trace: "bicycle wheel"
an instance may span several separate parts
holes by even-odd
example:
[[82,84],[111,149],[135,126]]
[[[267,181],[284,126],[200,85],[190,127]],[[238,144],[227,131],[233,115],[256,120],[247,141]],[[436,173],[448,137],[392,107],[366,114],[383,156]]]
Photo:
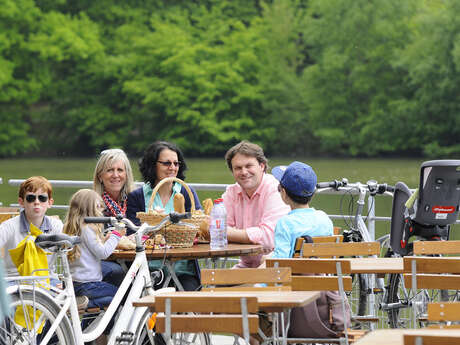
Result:
[[[152,313],[147,310],[142,317],[140,322],[137,328],[134,336],[134,340],[133,344],[138,345],[162,345],[166,343],[162,335],[161,334],[157,334],[152,330],[150,330],[148,326],[148,322],[152,314]],[[191,344],[210,345],[211,343],[209,335],[204,333],[195,334],[187,333],[176,333],[172,335],[173,340],[173,344],[187,345]]]
[[[10,302],[12,312],[17,308],[24,311],[24,318],[26,321],[25,327],[15,322],[14,314],[5,318],[0,324],[0,343],[5,345],[28,344],[40,344],[41,339],[46,335],[47,330],[56,318],[61,308],[53,302],[50,298],[39,291],[23,291],[10,294]],[[74,344],[73,333],[70,321],[67,316],[64,316],[48,344]],[[43,325],[43,330],[39,333],[37,330],[39,325]]]
[[403,279],[401,274],[392,274],[390,277],[390,282],[388,300],[388,321],[391,328],[406,328],[411,326],[411,308],[415,303],[415,309],[416,321],[420,327],[426,326],[427,322],[426,316],[427,308],[427,304],[431,302],[450,301],[459,301],[459,291],[455,290],[426,290],[424,289],[418,290],[414,297],[412,290],[405,288]]
[[363,274],[353,274],[352,277],[352,289],[347,295],[350,305],[352,311],[352,315],[362,316],[366,315],[367,311],[367,303],[368,283],[368,279],[367,275]]

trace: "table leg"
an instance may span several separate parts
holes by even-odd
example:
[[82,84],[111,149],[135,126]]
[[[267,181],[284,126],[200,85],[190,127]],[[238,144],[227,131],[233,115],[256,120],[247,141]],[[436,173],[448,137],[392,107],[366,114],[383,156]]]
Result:
[[126,261],[128,260],[116,260],[117,263],[120,264],[120,265],[125,273],[126,272],[129,270],[129,269],[126,264]]
[[[285,313],[283,312],[282,311],[280,316],[281,318],[281,325],[282,339],[283,345],[287,345],[287,337],[285,323],[284,317]],[[288,312],[289,314],[289,311]]]
[[174,269],[174,262],[167,260],[163,264],[167,267],[169,275],[168,276],[165,280],[165,282],[163,285],[163,287],[167,287],[168,286],[171,279],[172,279],[176,286],[178,291],[184,291],[184,289],[177,276]]

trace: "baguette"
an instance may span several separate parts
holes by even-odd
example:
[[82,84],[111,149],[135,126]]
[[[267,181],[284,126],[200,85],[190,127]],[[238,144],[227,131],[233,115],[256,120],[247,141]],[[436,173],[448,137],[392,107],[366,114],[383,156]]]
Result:
[[212,199],[208,198],[208,199],[203,200],[203,208],[204,212],[206,215],[210,215],[213,206],[213,202]]
[[184,196],[180,193],[178,193],[174,195],[174,208],[175,212],[180,213],[185,213],[185,201]]

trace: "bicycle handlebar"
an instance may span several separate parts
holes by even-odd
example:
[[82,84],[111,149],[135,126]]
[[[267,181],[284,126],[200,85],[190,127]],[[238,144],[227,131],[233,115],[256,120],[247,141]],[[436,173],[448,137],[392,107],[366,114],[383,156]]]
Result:
[[[110,224],[113,226],[119,225],[121,222],[127,228],[134,232],[136,232],[141,226],[137,226],[128,219],[118,216],[116,217],[85,217],[84,220],[85,223],[97,223]],[[168,215],[158,224],[154,226],[148,226],[153,230],[159,229],[169,221],[172,223],[177,223],[181,221],[179,220],[191,218],[191,212],[181,213],[172,212]]]
[[111,224],[112,222],[112,218],[117,219],[114,217],[85,217],[84,220],[85,223],[96,223]]
[[169,214],[169,219],[170,219],[172,223],[178,223],[180,220],[185,219],[190,219],[191,217],[191,212],[179,213],[173,212]]
[[379,184],[373,180],[368,181],[366,184],[356,183],[348,183],[348,181],[345,177],[340,181],[336,180],[328,182],[321,182],[317,184],[317,189],[324,188],[332,188],[339,191],[339,188],[344,187],[358,188],[362,187],[367,188],[371,195],[382,194],[386,192],[394,192],[395,189],[394,186],[386,184],[387,183]]
[[344,187],[348,184],[348,180],[345,178],[344,178],[340,181],[336,180],[328,182],[321,182],[317,184],[317,187],[318,189],[323,188],[332,188],[338,190],[338,188],[343,187]]

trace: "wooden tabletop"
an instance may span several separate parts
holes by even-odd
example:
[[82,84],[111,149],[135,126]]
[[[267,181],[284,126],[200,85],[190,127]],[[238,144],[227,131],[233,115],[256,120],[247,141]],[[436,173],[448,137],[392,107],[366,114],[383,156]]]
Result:
[[[351,274],[358,273],[368,274],[379,273],[403,273],[404,267],[404,263],[403,258],[399,257],[397,258],[341,258],[335,259],[341,261],[346,260],[350,261]],[[333,259],[311,258],[313,259],[303,259],[306,260],[335,260]]]
[[[257,291],[253,290],[249,291],[240,291],[225,291],[221,292],[215,291],[208,291],[204,292],[200,291],[178,291],[170,293],[162,293],[162,296],[168,295],[181,296],[187,296],[199,294],[201,296],[206,296],[207,293],[211,296],[240,296],[257,297],[259,306],[260,309],[267,312],[280,312],[287,308],[301,307],[317,299],[320,295],[320,291],[269,291],[265,290],[261,291]],[[132,303],[136,307],[150,307],[153,311],[155,308],[155,296],[146,296]]]
[[443,336],[447,335],[454,336],[460,336],[460,330],[458,329],[443,330],[437,329],[382,329],[378,330],[372,331],[354,343],[354,345],[404,345],[404,334],[427,335]]
[[368,274],[377,273],[403,273],[404,264],[403,263],[403,258],[397,257],[399,258],[350,258],[351,273],[370,273]]
[[[146,254],[148,259],[155,259],[166,258],[170,260],[196,259],[201,258],[224,257],[247,255],[253,255],[260,254],[263,248],[261,245],[249,244],[235,244],[228,244],[226,248],[217,250],[211,250],[209,244],[198,244],[188,248],[151,249],[146,248]],[[133,259],[135,255],[135,250],[130,251],[115,251],[109,258],[109,260],[126,259]]]

